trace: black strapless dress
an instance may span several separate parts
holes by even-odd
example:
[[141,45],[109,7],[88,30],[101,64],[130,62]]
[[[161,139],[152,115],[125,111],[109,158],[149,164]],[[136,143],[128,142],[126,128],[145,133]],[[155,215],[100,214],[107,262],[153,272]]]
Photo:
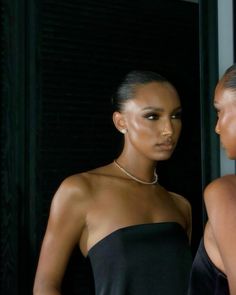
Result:
[[202,239],[199,245],[199,247],[194,260],[191,273],[189,286],[188,295],[229,295],[229,289],[227,279],[224,273],[219,270],[212,262],[209,257],[205,249],[203,239]]
[[92,267],[94,278],[96,295],[183,295],[187,294],[187,290],[190,271],[192,261],[190,248],[186,234],[182,226],[175,222],[164,222],[162,223],[152,223],[128,226],[117,230],[108,235],[92,247],[88,254]]

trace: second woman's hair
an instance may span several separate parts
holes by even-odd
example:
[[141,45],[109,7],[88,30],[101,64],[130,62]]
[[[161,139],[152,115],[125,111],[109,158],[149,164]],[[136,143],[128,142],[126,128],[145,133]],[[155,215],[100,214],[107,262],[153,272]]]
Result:
[[226,70],[222,78],[222,84],[224,88],[229,89],[233,91],[236,91],[236,64],[234,64]]

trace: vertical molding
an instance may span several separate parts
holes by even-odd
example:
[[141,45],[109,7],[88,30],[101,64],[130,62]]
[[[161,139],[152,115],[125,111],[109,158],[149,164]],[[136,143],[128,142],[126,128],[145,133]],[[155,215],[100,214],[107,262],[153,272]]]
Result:
[[234,50],[234,62],[236,62],[236,5],[234,0],[233,3],[233,34]]
[[[200,29],[199,27],[200,34],[200,89],[201,111],[201,132],[202,154],[202,184],[204,189],[208,183],[219,176],[220,172],[220,168],[219,163],[220,159],[219,150],[219,142],[218,138],[214,132],[214,128],[216,121],[216,115],[212,105],[215,86],[218,80],[218,32],[217,5],[217,1],[213,0],[199,0]],[[206,214],[204,209],[203,212],[203,220],[206,221]]]
[[39,157],[39,136],[41,112],[41,79],[40,56],[40,42],[39,27],[40,25],[41,1],[35,0],[29,0],[27,3],[27,23],[26,32],[27,36],[26,41],[26,60],[31,61],[26,64],[26,78],[27,84],[26,89],[28,100],[27,123],[28,128],[27,131],[28,138],[27,138],[29,150],[28,154],[28,173],[27,177],[28,181],[29,196],[28,205],[28,224],[29,246],[29,256],[30,262],[29,266],[30,270],[29,277],[33,281],[37,260],[39,240],[38,234],[39,230],[40,216],[42,216],[42,212],[41,197],[39,188],[40,184],[38,167]]
[[39,32],[41,7],[40,5],[41,1],[37,0],[25,0],[25,95],[25,130],[26,152],[25,183],[27,190],[27,194],[25,197],[24,209],[25,207],[24,222],[26,239],[24,257],[21,263],[22,266],[27,265],[27,270],[24,271],[24,274],[22,286],[22,294],[32,294],[33,284],[37,262],[39,242],[38,229],[42,214],[40,196],[39,181],[38,157],[39,149],[39,135],[41,111],[41,82],[40,75],[41,71],[40,66],[40,43]]
[[3,26],[3,36],[2,40],[3,46],[2,73],[3,88],[2,97],[2,117],[1,132],[2,136],[1,149],[1,169],[2,173],[0,215],[1,221],[1,263],[0,268],[1,294],[32,294],[32,283],[34,274],[37,238],[37,217],[40,213],[39,199],[37,193],[37,141],[38,128],[40,112],[39,104],[40,104],[39,80],[38,55],[39,48],[38,33],[36,23],[37,0],[9,0],[4,0],[2,12]]
[[25,270],[20,263],[20,253],[24,247],[24,240],[22,236],[25,232],[24,223],[25,223],[24,216],[25,211],[24,203],[27,195],[25,181],[26,154],[25,129],[25,106],[26,102],[25,81],[25,1],[21,1],[13,0],[9,1],[3,0],[3,31],[4,37],[3,48],[4,52],[3,73],[3,95],[2,99],[3,103],[3,123],[5,139],[2,143],[2,176],[3,178],[1,190],[1,238],[2,242],[1,257],[1,294],[20,294],[22,283],[20,276]]

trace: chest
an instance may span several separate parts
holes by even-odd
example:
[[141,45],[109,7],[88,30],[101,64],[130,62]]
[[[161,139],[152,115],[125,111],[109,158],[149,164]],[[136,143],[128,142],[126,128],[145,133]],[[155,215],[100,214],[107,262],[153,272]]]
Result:
[[124,226],[132,224],[159,222],[171,220],[178,221],[182,223],[181,218],[182,218],[181,213],[169,193],[161,187],[146,187],[142,188],[138,187],[131,187],[131,188],[111,190],[107,189],[98,192],[90,209],[87,220],[92,225],[103,224],[116,227],[117,224]]
[[186,221],[184,216],[169,193],[160,186],[142,187],[136,185],[132,186],[111,185],[110,188],[107,184],[103,186],[100,185],[99,189],[95,191],[92,197],[92,201],[87,211],[86,220],[86,227],[81,239],[81,244],[85,245],[85,252],[102,239],[118,229],[136,225],[157,223],[170,222],[175,222],[180,224],[184,229],[186,225]]

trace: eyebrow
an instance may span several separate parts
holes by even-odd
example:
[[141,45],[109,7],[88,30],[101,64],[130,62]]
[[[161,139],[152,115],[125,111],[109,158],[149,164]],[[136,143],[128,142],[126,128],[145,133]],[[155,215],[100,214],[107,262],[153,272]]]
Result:
[[[163,108],[159,108],[150,106],[146,107],[145,107],[141,110],[145,111],[148,110],[160,112],[164,112],[165,110]],[[173,112],[180,110],[182,110],[182,107],[180,106],[178,107],[174,109],[173,108]]]

